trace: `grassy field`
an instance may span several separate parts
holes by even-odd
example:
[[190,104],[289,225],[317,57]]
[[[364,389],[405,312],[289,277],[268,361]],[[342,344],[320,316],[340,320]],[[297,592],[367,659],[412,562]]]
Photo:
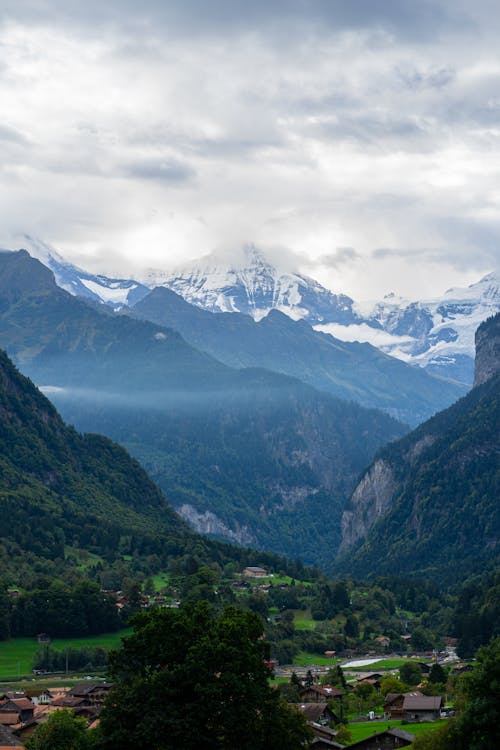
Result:
[[388,728],[399,728],[412,734],[417,735],[434,730],[443,723],[443,720],[436,722],[424,722],[412,724],[407,723],[403,724],[401,720],[389,720],[387,721],[373,721],[353,723],[348,724],[348,728],[352,735],[352,743],[365,739],[376,733],[381,732]]
[[169,585],[169,575],[166,573],[160,573],[152,576],[153,583],[156,591],[160,591],[164,587]]
[[294,621],[294,626],[296,630],[315,630],[315,622],[311,616],[310,610],[295,610]]
[[325,666],[329,666],[337,664],[339,660],[335,658],[331,658],[316,654],[300,651],[297,655],[294,660],[294,664],[298,666],[309,667],[312,665]]
[[[6,641],[0,642],[0,680],[12,679],[22,675],[32,675],[33,661],[36,653],[41,647],[35,638],[17,638]],[[65,639],[56,639],[51,643],[52,647],[62,651],[67,648],[98,647],[103,647],[108,649],[120,647],[121,638],[131,633],[131,628],[115,633],[111,633],[89,637]]]
[[408,662],[421,662],[423,659],[413,658],[400,658],[397,657],[393,658],[389,658],[378,661],[374,661],[373,664],[359,667],[348,667],[349,671],[357,671],[364,672],[368,671],[373,672],[383,670],[399,669],[402,665]]

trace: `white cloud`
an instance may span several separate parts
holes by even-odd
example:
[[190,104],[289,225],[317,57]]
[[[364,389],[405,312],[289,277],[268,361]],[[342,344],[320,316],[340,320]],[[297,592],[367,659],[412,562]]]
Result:
[[431,296],[450,286],[470,283],[494,266],[500,244],[500,119],[499,56],[496,47],[495,18],[488,0],[470,3],[359,2],[213,2],[210,13],[202,2],[83,3],[51,1],[41,4],[5,2],[0,51],[0,93],[4,116],[0,133],[0,245],[15,246],[24,232],[46,239],[77,263],[108,272],[147,265],[174,265],[221,247],[236,247],[247,241],[286,255],[325,284],[359,298],[395,290],[409,296]]
[[378,348],[391,347],[408,343],[415,343],[411,336],[399,336],[391,334],[385,331],[374,328],[364,323],[360,324],[353,324],[346,326],[334,323],[314,326],[315,330],[328,334],[342,341],[349,342],[361,342],[370,343]]

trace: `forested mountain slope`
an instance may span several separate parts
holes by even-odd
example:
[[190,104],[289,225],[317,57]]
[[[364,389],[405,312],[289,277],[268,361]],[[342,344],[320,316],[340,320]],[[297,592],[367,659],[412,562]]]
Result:
[[374,572],[399,574],[408,573],[425,573],[437,578],[463,578],[472,571],[491,564],[498,559],[500,538],[500,443],[498,426],[500,422],[500,364],[497,358],[500,319],[499,314],[481,325],[475,338],[479,343],[476,371],[489,373],[470,393],[456,404],[437,415],[401,440],[381,451],[358,485],[343,515],[343,538],[341,550],[346,553],[341,567],[355,575],[368,575]]
[[295,377],[317,388],[340,398],[355,401],[367,407],[383,409],[403,422],[415,425],[447,406],[465,393],[465,386],[438,378],[387,355],[369,344],[347,343],[312,329],[306,321],[295,321],[278,310],[272,310],[258,322],[240,313],[212,313],[188,303],[173,291],[163,287],[157,287],[135,305],[133,311],[136,316],[176,330],[192,345],[232,367],[263,367]]
[[189,529],[167,504],[164,497],[137,462],[120,447],[106,438],[95,435],[80,435],[64,423],[49,400],[18,372],[4,352],[0,352],[0,497],[2,578],[11,566],[23,565],[27,559],[33,564],[38,559],[63,562],[66,547],[85,549],[114,558],[118,553],[120,538],[124,535],[131,536],[131,548],[140,550],[142,554],[162,553],[162,546],[171,542],[180,550],[191,535]]
[[58,288],[51,273],[25,252],[0,254],[0,343],[37,385],[45,386],[65,417],[84,431],[101,432],[126,445],[164,490],[170,503],[198,530],[293,556],[302,554],[310,563],[333,558],[340,539],[340,520],[343,504],[354,486],[357,477],[379,447],[402,434],[406,428],[386,415],[335,399],[291,378],[263,370],[234,370],[188,345],[180,335],[169,329],[93,307]]

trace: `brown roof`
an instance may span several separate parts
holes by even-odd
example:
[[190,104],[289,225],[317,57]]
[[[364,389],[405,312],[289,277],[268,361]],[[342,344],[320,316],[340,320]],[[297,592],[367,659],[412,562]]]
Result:
[[72,696],[60,696],[52,701],[50,705],[54,707],[76,707],[80,705],[85,700],[82,696],[81,698]]
[[315,750],[326,750],[332,748],[342,750],[344,750],[345,746],[339,743],[327,739],[322,737],[314,737],[311,742],[311,747]]
[[403,710],[431,710],[435,711],[440,709],[443,703],[443,700],[441,696],[429,696],[411,693],[405,695],[403,706]]
[[330,697],[339,697],[344,695],[344,691],[338,688],[327,685],[321,686],[317,685],[313,685],[308,687],[301,691],[301,694],[305,693],[310,690],[311,690],[327,698]]
[[69,695],[76,696],[85,696],[92,692],[96,690],[108,690],[112,687],[111,683],[101,682],[103,683],[81,683],[72,688]]
[[9,712],[5,711],[0,713],[0,724],[11,726],[19,723],[19,712]]
[[27,709],[34,709],[34,705],[33,702],[28,698],[24,697],[22,698],[12,698],[11,701],[13,703],[20,709],[22,710]]
[[392,729],[387,729],[382,732],[374,734],[369,737],[359,741],[349,746],[349,750],[353,748],[361,748],[368,744],[368,741],[385,736],[392,736],[405,741],[410,744],[415,740],[415,736],[403,730],[395,728],[390,728]]
[[326,710],[331,714],[331,711],[326,703],[300,703],[291,705],[303,714],[309,722],[318,722],[323,715]]
[[404,694],[402,693],[387,693],[384,700],[384,706],[391,704],[395,701],[399,699],[404,698]]

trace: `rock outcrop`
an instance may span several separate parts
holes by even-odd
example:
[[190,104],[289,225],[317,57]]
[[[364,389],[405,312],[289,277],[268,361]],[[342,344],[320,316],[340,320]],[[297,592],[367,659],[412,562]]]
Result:
[[369,530],[379,517],[386,513],[390,506],[397,485],[392,467],[388,462],[381,460],[376,460],[357,486],[352,496],[349,504],[342,516],[342,541],[340,549],[340,554],[353,546],[360,540],[364,539]]
[[474,387],[483,384],[500,370],[500,313],[485,321],[478,329],[475,336],[476,352],[474,380]]

